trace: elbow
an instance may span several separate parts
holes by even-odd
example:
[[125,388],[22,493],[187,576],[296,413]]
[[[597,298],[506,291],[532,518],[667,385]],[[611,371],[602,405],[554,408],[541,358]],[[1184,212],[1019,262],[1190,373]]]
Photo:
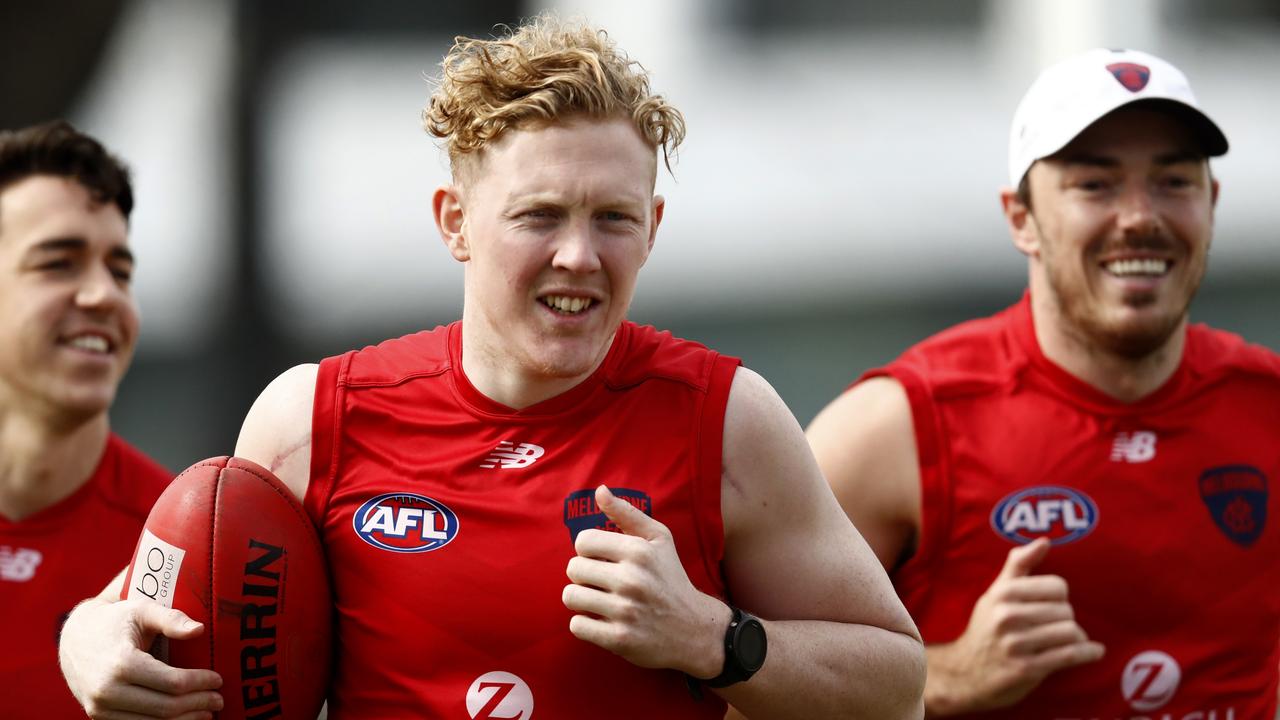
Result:
[[907,720],[920,720],[925,717],[924,693],[927,669],[927,663],[924,645],[913,626],[912,632],[900,634],[903,655],[900,667],[899,701],[893,710],[891,717]]
[[911,676],[912,680],[910,694],[911,700],[909,704],[908,712],[902,716],[914,720],[922,720],[925,716],[924,692],[925,688],[927,671],[927,661],[923,642],[916,638],[913,644],[911,663]]
[[881,645],[875,672],[867,675],[868,666],[863,664],[858,672],[865,678],[856,684],[859,689],[845,698],[846,703],[833,716],[882,720],[920,720],[925,717],[924,693],[927,667],[924,645],[914,632],[889,631],[890,641]]
[[927,654],[922,636],[916,624],[907,616],[908,626],[903,632],[907,647],[906,673],[909,677],[910,699],[906,713],[901,717],[915,720],[920,720],[925,717],[926,709],[924,701],[924,695],[927,678]]

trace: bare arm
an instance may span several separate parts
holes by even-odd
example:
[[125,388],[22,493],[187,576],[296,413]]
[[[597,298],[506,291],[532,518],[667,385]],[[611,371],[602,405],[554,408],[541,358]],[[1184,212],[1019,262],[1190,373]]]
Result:
[[318,364],[304,364],[292,368],[279,376],[263,391],[250,409],[243,423],[234,454],[267,468],[289,487],[300,502],[304,499],[310,476],[312,415]]
[[770,386],[755,373],[741,368],[735,376],[726,417],[722,503],[726,540],[724,566],[732,598],[745,609],[766,619],[770,650],[763,669],[751,680],[720,691],[725,699],[753,718],[794,717],[918,718],[924,668],[919,635],[871,550],[843,513],[828,488],[793,416]]
[[[1049,674],[1063,668],[1098,659],[1104,650],[1076,622],[1068,599],[1066,581],[1056,576],[1031,574],[1049,551],[1047,542],[1012,548],[997,578],[976,603],[965,631],[955,642],[927,645],[928,679],[923,697],[930,717],[1008,706],[1023,697]],[[844,510],[865,536],[883,565],[891,570],[911,555],[922,524],[920,476],[910,404],[902,385],[888,377],[867,380],[831,403],[812,423],[807,434],[816,457]]]
[[[70,688],[89,715],[95,718],[139,717],[210,718],[213,710],[222,709],[222,700],[216,691],[222,679],[213,671],[171,668],[145,652],[158,635],[178,639],[198,636],[204,628],[178,610],[169,609],[148,600],[118,601],[124,575],[123,571],[96,596],[77,605],[64,626],[59,645],[60,664]],[[245,418],[235,454],[269,468],[301,499],[305,495],[309,474],[311,411],[317,365],[302,365],[285,372],[263,391]]]
[[920,476],[912,417],[906,394],[899,382],[886,378],[875,378],[862,383],[839,397],[815,417],[806,432],[807,439],[821,469],[841,506],[869,544],[885,569],[891,571],[913,551],[921,523]]
[[[920,716],[924,663],[919,636],[871,552],[839,508],[819,472],[796,421],[767,383],[752,371],[738,369],[731,387],[725,423],[721,505],[725,536],[724,569],[731,597],[745,610],[761,617],[767,631],[769,651],[761,670],[748,681],[715,691],[756,718],[805,718],[824,717],[892,719]],[[576,613],[569,628],[577,637],[605,648],[642,667],[673,668],[698,678],[714,678],[724,666],[724,637],[732,612],[724,602],[700,591],[688,580],[667,527],[598,487],[596,502],[623,533],[589,530],[578,534],[563,603]]]

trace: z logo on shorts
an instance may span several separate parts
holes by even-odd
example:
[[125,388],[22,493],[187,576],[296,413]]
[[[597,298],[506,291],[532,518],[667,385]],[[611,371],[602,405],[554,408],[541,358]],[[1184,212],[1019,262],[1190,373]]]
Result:
[[1177,692],[1181,678],[1181,668],[1173,657],[1161,651],[1149,650],[1138,654],[1129,660],[1122,673],[1121,688],[1124,696],[1134,710],[1141,712],[1147,712],[1159,709],[1168,703]]
[[490,671],[476,678],[468,689],[466,697],[466,705],[469,716],[474,720],[531,720],[534,702],[530,688],[521,678],[511,673],[500,671]]

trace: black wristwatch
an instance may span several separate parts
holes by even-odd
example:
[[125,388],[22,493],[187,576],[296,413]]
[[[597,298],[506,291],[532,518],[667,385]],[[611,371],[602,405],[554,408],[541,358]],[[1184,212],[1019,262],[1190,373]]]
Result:
[[767,652],[767,638],[762,624],[757,618],[731,605],[733,615],[725,635],[724,645],[725,657],[723,669],[719,675],[703,682],[709,687],[720,688],[750,679],[763,665]]

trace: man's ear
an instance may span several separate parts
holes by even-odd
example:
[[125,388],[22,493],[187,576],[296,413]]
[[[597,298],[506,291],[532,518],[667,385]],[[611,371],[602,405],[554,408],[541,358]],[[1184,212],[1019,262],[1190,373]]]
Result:
[[653,213],[652,222],[649,233],[648,244],[648,251],[651,252],[655,241],[658,228],[663,218],[665,209],[665,198],[661,195],[655,195],[653,199]]
[[1011,187],[1003,187],[1000,192],[1000,200],[1002,208],[1011,236],[1013,244],[1020,252],[1030,257],[1038,256],[1040,249],[1039,234],[1036,227],[1036,221],[1029,206],[1020,199],[1016,190]]
[[461,263],[470,260],[470,250],[465,235],[465,219],[460,187],[456,185],[444,185],[436,189],[433,196],[433,212],[436,223],[443,241],[452,256]]

